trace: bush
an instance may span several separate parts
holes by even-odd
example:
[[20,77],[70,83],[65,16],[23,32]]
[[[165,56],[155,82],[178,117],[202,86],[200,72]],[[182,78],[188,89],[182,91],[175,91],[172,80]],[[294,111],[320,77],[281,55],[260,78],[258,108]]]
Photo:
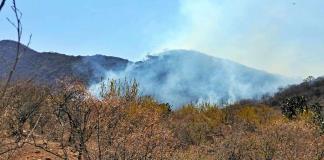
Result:
[[222,110],[219,109],[215,106],[206,103],[199,106],[191,105],[193,104],[187,105],[174,112],[171,118],[172,125],[176,135],[179,140],[180,140],[181,144],[185,146],[190,145],[197,145],[207,143],[213,141],[213,135],[218,133],[218,127],[224,122],[225,116]]
[[288,98],[284,101],[281,107],[281,108],[283,115],[289,119],[291,119],[296,118],[299,114],[305,112],[303,111],[307,111],[307,102],[305,97],[301,96],[293,96],[295,97]]
[[322,110],[323,110],[323,106],[322,106],[318,103],[314,103],[316,104],[311,105],[310,110],[312,111],[312,115],[313,121],[315,124],[319,126],[322,134],[324,133],[324,116]]

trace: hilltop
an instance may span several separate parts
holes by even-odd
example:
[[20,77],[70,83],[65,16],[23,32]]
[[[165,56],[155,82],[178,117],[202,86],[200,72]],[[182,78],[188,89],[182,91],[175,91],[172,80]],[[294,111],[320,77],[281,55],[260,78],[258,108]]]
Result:
[[[68,76],[72,76],[86,83],[88,83],[93,80],[94,81],[99,80],[103,73],[98,70],[99,67],[105,70],[121,70],[125,68],[130,61],[120,58],[116,57],[99,55],[89,56],[71,56],[54,52],[38,52],[32,49],[22,45],[22,50],[24,50],[24,54],[22,55],[18,64],[17,69],[15,73],[15,79],[33,79],[38,82],[47,83],[52,83],[56,80]],[[0,63],[0,75],[5,76],[8,72],[8,67],[12,64],[15,57],[16,51],[17,42],[8,40],[0,41],[0,56],[2,63]]]

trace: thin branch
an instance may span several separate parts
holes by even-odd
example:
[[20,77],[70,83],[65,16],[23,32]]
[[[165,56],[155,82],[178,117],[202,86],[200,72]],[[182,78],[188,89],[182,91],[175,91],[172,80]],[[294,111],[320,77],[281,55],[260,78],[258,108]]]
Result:
[[10,154],[9,158],[10,157],[16,152],[16,149],[21,148],[23,148],[25,144],[28,144],[28,140],[29,138],[33,133],[38,124],[40,119],[42,116],[42,115],[41,113],[37,120],[35,124],[32,129],[28,135],[25,140],[24,140],[20,143],[19,141],[16,146],[16,147],[11,149],[10,151],[14,151]]
[[0,156],[1,155],[8,153],[12,151],[14,151],[22,147],[18,146],[20,145],[15,145],[15,147],[7,149],[7,150],[0,152]]
[[29,138],[33,133],[39,122],[42,116],[42,115],[41,113],[37,120],[34,126],[28,135],[25,140],[25,142],[27,142]]
[[5,4],[6,0],[2,0],[2,1],[0,5],[0,12],[2,10]]
[[35,143],[26,142],[26,144],[28,144],[40,149],[42,149],[42,150],[51,154],[61,159],[64,159],[64,157],[63,157],[59,154],[52,151],[42,146]]
[[21,50],[21,39],[23,28],[21,23],[22,13],[17,7],[16,2],[16,0],[12,0],[13,4],[11,7],[11,8],[15,15],[15,23],[11,20],[8,17],[7,19],[10,24],[16,29],[17,35],[17,46],[15,59],[6,81],[3,89],[1,94],[0,95],[0,99],[2,99],[5,95],[8,88],[9,84],[12,79],[13,75],[16,70],[18,63],[22,55],[26,50],[27,47],[29,46],[31,41],[32,35],[29,36],[29,38],[28,43],[26,48],[25,47],[22,53]]
[[16,24],[10,19],[8,17],[6,18],[9,23],[16,29],[18,28]]

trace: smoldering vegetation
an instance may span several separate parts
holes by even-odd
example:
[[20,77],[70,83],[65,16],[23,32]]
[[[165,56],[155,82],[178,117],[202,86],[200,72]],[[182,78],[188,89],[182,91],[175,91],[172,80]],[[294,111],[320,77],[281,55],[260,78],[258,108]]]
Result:
[[[293,81],[285,77],[250,68],[231,61],[217,58],[206,55],[199,52],[187,50],[170,50],[155,56],[148,56],[146,60],[134,63],[130,63],[126,69],[122,71],[103,70],[98,68],[101,72],[105,72],[104,81],[111,79],[115,79],[123,81],[124,79],[133,80],[135,79],[140,85],[141,94],[152,96],[161,102],[167,102],[176,107],[189,103],[195,103],[208,102],[217,104],[222,106],[236,102],[243,99],[253,99],[258,100],[264,95],[270,95],[277,91],[280,86],[285,86]],[[90,86],[90,91],[97,96],[101,83],[95,83]]]

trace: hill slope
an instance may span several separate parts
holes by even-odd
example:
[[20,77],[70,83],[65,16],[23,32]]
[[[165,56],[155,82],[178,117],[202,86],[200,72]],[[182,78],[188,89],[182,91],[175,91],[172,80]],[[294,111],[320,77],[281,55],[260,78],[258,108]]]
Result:
[[[28,79],[32,78],[39,82],[51,83],[57,79],[67,76],[72,76],[77,78],[87,83],[94,81],[98,81],[103,74],[98,68],[102,68],[104,70],[122,70],[128,65],[129,61],[121,58],[106,56],[97,55],[93,56],[70,56],[62,54],[49,52],[40,53],[24,46],[23,47],[24,53],[21,58],[18,64],[17,69],[15,73],[15,79]],[[15,57],[17,42],[8,40],[4,40],[0,42],[0,75],[5,77],[8,73],[9,69],[12,64]]]
[[290,85],[284,88],[282,88],[272,97],[271,97],[267,100],[271,105],[275,106],[279,106],[281,102],[285,99],[289,97],[298,96],[304,96],[310,104],[318,102],[319,103],[323,106],[324,104],[324,77],[320,77],[316,79],[314,78],[309,78],[305,80],[301,83],[300,84]]
[[[40,53],[29,48],[24,48],[25,52],[19,62],[15,75],[15,79],[25,79],[34,78],[35,81],[43,83],[51,83],[57,79],[67,76],[72,76],[81,80],[90,86],[92,91],[96,92],[101,77],[119,79],[136,79],[139,83],[142,94],[147,95],[151,95],[163,102],[168,102],[175,106],[191,102],[195,103],[205,101],[222,104],[231,103],[243,99],[259,99],[263,94],[276,92],[278,87],[284,86],[288,83],[286,79],[280,76],[247,67],[234,62],[205,55],[199,52],[186,50],[175,50],[164,52],[157,56],[149,56],[146,60],[134,63],[121,58],[101,55],[89,56],[70,56],[62,54],[49,52]],[[13,62],[17,43],[13,41],[0,41],[0,57],[2,61],[0,64],[0,70],[1,76],[6,76],[8,69],[12,64],[2,62]]]
[[[231,103],[243,99],[256,99],[261,98],[262,95],[268,93],[274,93],[279,86],[284,86],[288,83],[286,79],[280,76],[271,74],[244,66],[234,62],[209,56],[196,51],[182,50],[173,50],[162,53],[158,56],[149,56],[147,60],[139,62],[129,66],[124,72],[107,72],[107,78],[122,78],[127,77],[130,79],[136,79],[139,83],[143,95],[152,95],[159,100],[164,102],[168,102],[175,106],[179,106],[183,104],[193,102],[193,103],[205,101],[221,104]],[[95,92],[99,84],[94,84],[92,87]]]

